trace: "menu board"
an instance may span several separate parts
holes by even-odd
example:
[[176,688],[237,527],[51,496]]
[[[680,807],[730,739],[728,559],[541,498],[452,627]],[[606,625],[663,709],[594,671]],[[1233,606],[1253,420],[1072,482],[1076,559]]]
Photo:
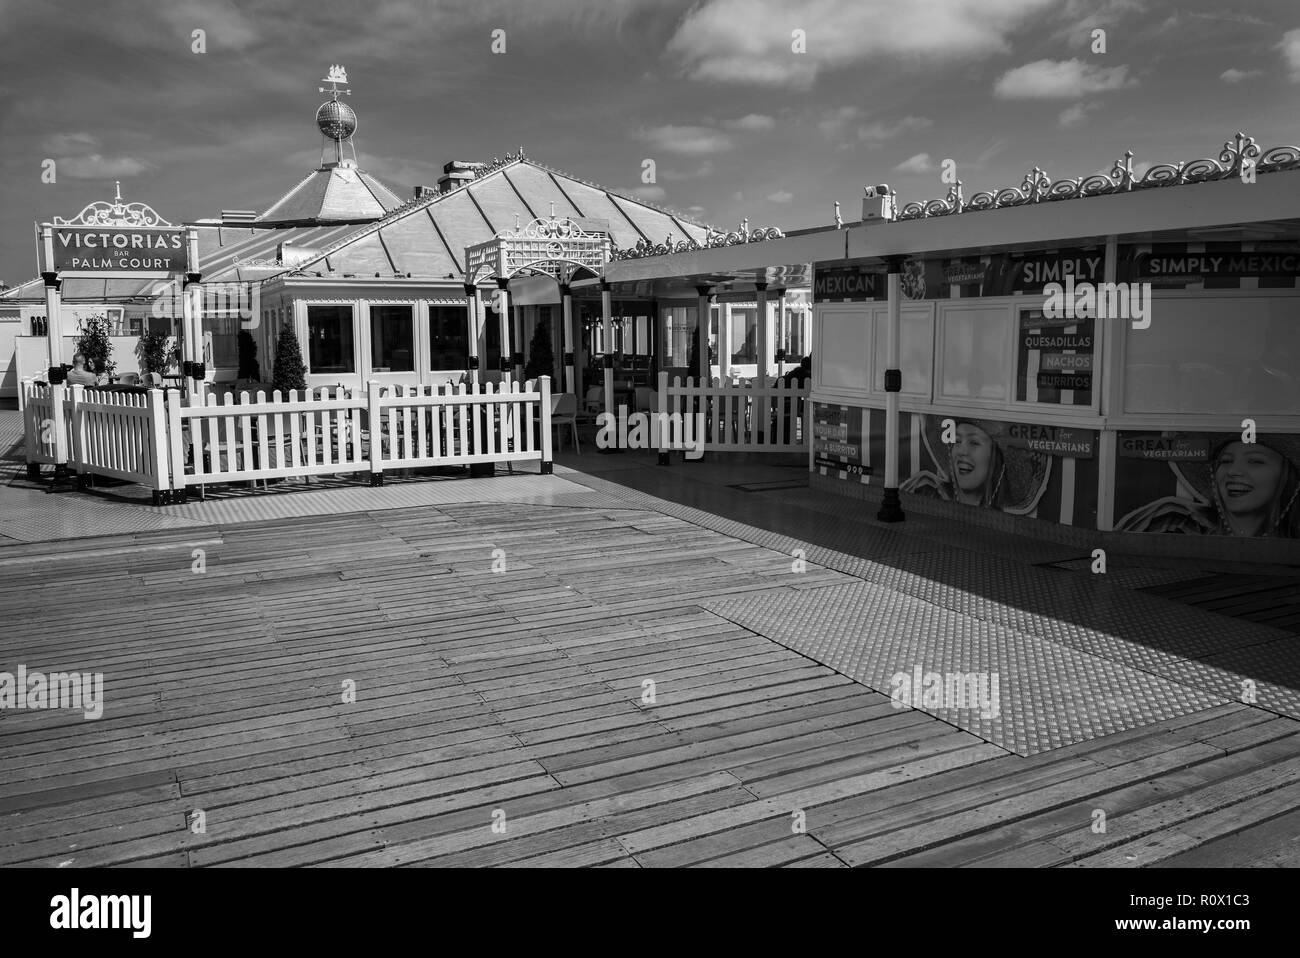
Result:
[[1088,406],[1092,405],[1095,337],[1095,319],[1073,317],[1047,318],[1041,309],[1021,309],[1017,329],[1016,401],[1071,406]]

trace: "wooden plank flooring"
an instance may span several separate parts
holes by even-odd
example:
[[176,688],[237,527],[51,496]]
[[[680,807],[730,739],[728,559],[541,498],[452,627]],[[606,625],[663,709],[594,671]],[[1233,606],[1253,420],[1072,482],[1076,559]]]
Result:
[[[793,578],[788,557],[653,512],[491,504],[316,518],[133,538],[80,557],[53,545],[0,577],[0,670],[105,672],[105,712],[97,722],[66,711],[0,710],[0,865],[276,865],[841,867],[845,865],[1000,865],[1293,864],[1300,856],[1300,723],[1235,704],[1022,759],[922,713],[895,709],[886,697],[699,607],[708,599],[845,583],[849,577],[815,567]],[[1093,831],[1096,810],[1106,812],[1106,831]]]

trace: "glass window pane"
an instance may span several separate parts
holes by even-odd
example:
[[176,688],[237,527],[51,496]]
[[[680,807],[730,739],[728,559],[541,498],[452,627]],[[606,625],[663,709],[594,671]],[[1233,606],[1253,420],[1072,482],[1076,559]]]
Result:
[[867,384],[870,321],[869,306],[857,309],[826,311],[822,318],[822,331],[821,386],[865,388]]
[[1008,373],[1011,350],[1009,345],[1010,315],[1006,307],[962,307],[941,312],[941,321],[944,325],[942,395],[949,397],[1006,400]]
[[343,305],[308,305],[308,367],[311,374],[338,374],[355,372],[355,363],[352,318],[352,307]]
[[1126,338],[1125,411],[1132,413],[1182,412],[1211,414],[1294,415],[1300,412],[1300,324],[1295,323],[1295,298],[1278,296],[1162,297],[1158,293],[1151,304],[1149,329],[1133,329],[1129,323],[1121,323]]
[[[429,315],[431,371],[463,370],[468,368],[468,314],[466,306],[430,306]],[[494,347],[498,366],[500,346],[499,320],[495,313],[490,313],[491,320],[499,331],[494,340],[489,327],[488,341],[489,360],[493,359]]]
[[405,372],[414,370],[414,350],[413,307],[409,305],[371,305],[370,313],[372,361],[375,372]]
[[[900,368],[902,375],[902,394],[931,399],[932,365],[933,361],[932,324],[929,308],[914,310],[903,307],[900,316]],[[888,314],[886,310],[877,310],[875,334],[876,357],[875,390],[884,391],[884,373],[886,361],[886,345]]]

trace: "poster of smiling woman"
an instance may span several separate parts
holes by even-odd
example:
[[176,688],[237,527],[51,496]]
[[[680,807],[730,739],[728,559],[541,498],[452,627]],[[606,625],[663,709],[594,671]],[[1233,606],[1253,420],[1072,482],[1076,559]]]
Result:
[[1300,435],[1259,435],[1255,442],[1244,442],[1241,433],[1123,433],[1119,433],[1116,493],[1116,531],[1261,537],[1300,538]]
[[972,418],[924,416],[922,420],[922,441],[933,468],[915,473],[900,486],[901,491],[1021,515],[1032,514],[1047,488],[1051,472],[1052,454],[1033,447],[1016,424]]

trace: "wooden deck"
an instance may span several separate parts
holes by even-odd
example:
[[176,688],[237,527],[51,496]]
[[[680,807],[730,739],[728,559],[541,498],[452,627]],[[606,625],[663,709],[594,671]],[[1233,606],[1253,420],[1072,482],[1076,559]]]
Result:
[[[791,585],[789,557],[652,512],[485,503],[149,534],[134,541],[87,543],[83,554],[53,545],[5,549],[0,577],[0,669],[103,671],[106,706],[100,721],[57,711],[0,711],[0,863],[8,865],[361,865],[710,866],[1300,864],[1300,723],[1234,704],[1022,759],[923,713],[895,709],[886,697],[699,607],[707,599],[846,582],[849,577],[813,567]],[[193,549],[204,549],[205,573],[192,572]],[[1092,831],[1096,809],[1106,812],[1106,832]],[[356,683],[355,703],[342,701],[348,681]]]

